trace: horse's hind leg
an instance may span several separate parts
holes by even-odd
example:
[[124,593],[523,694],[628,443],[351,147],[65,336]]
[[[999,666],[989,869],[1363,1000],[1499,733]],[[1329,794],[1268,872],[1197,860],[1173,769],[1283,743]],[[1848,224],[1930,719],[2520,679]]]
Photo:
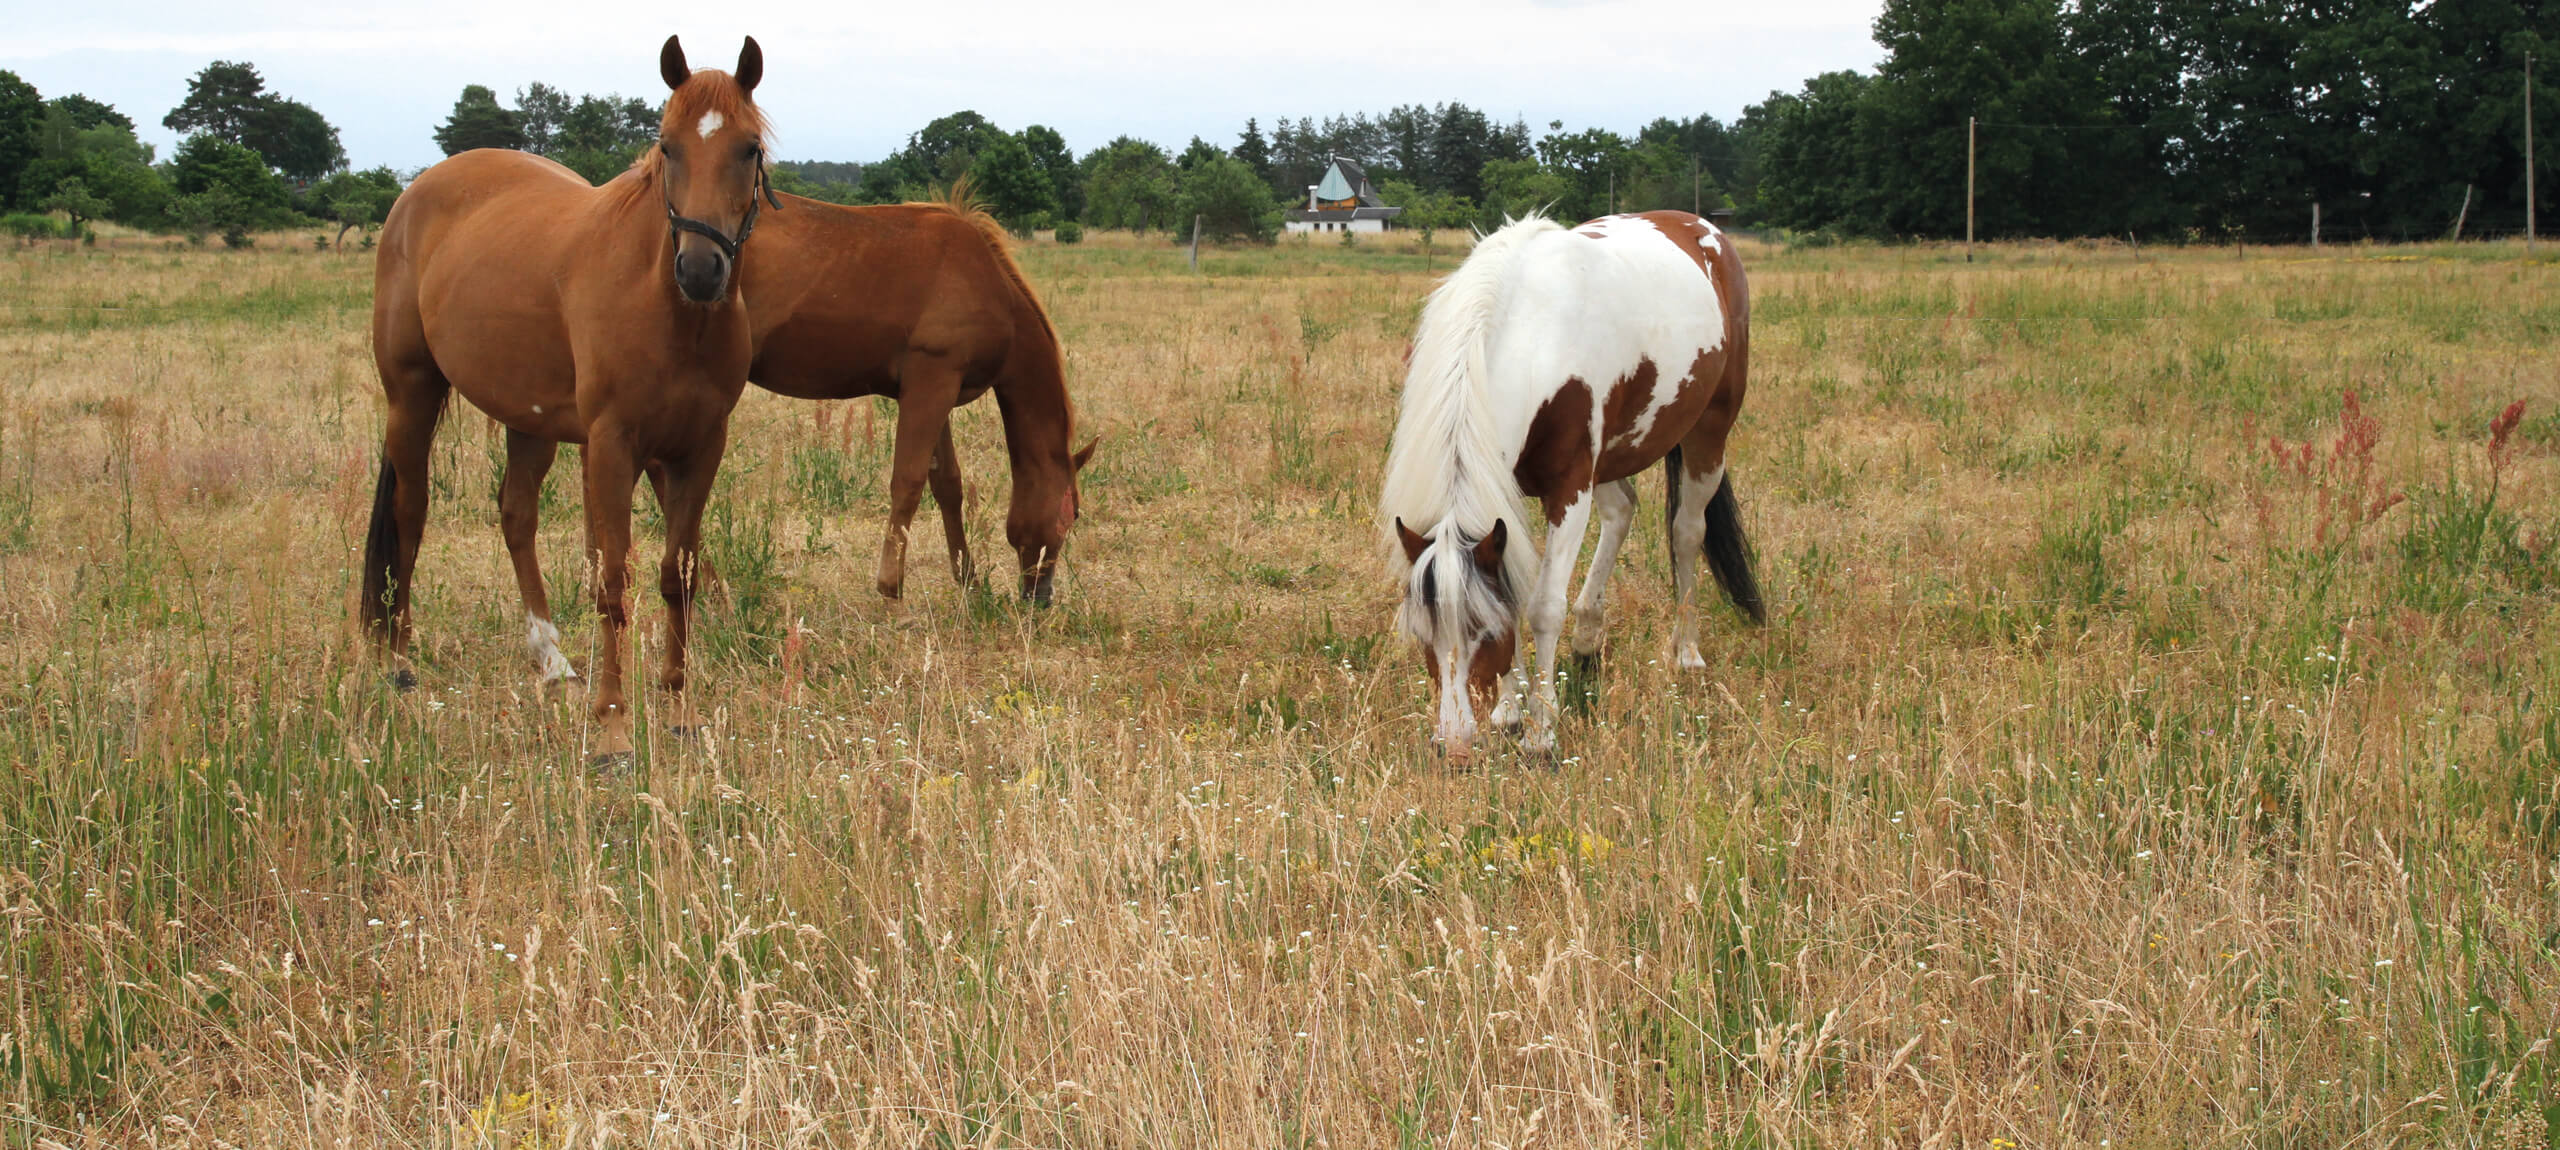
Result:
[[412,579],[427,517],[431,446],[450,386],[420,345],[411,357],[386,349],[378,360],[387,400],[383,463],[366,544],[361,615],[368,629],[395,660],[394,683],[406,690],[416,679],[405,663],[412,636],[410,613]]
[[557,443],[510,429],[505,432],[507,458],[500,496],[501,527],[527,616],[527,644],[541,684],[577,678],[575,668],[559,648],[560,635],[549,604],[538,555],[539,502],[542,485],[556,458]]
[[1707,665],[1698,647],[1699,625],[1695,595],[1699,566],[1703,556],[1708,505],[1723,481],[1721,434],[1708,443],[1703,428],[1692,432],[1682,447],[1674,449],[1665,459],[1667,495],[1666,526],[1673,573],[1676,621],[1673,642],[1675,667],[1685,670],[1704,669]]
[[963,588],[973,585],[976,577],[973,561],[968,549],[963,514],[963,485],[948,416],[946,416],[929,475],[930,487],[942,520],[952,571],[956,583]]

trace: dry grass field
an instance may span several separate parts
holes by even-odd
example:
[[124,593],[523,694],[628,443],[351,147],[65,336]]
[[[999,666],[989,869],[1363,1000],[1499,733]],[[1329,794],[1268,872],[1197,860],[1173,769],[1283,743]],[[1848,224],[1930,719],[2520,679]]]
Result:
[[[583,705],[534,693],[494,512],[500,437],[467,408],[446,423],[418,597],[420,690],[394,695],[351,625],[380,424],[367,335],[371,260],[272,235],[256,250],[13,248],[0,255],[0,1134],[6,1146],[903,1147],[2547,1147],[2559,1112],[2560,592],[2560,287],[2517,248],[2131,251],[2118,247],[1746,249],[1756,289],[1755,378],[1732,465],[1773,608],[1765,631],[1712,614],[1709,676],[1671,671],[1660,480],[1647,477],[1594,694],[1549,764],[1505,746],[1463,774],[1431,757],[1422,667],[1397,639],[1368,509],[1391,426],[1401,352],[1436,262],[1403,240],[1204,252],[1198,274],[1158,239],[1023,249],[1061,327],[1085,421],[1105,435],[1053,610],[953,587],[922,518],[907,601],[873,594],[889,418],[751,393],[741,407],[709,535],[728,588],[697,631],[704,742],[651,741],[627,775],[585,771]],[[1001,562],[1004,471],[992,408],[958,416],[980,557]],[[580,601],[574,465],[563,460],[542,536],[557,603]],[[581,666],[593,624],[563,611]]]

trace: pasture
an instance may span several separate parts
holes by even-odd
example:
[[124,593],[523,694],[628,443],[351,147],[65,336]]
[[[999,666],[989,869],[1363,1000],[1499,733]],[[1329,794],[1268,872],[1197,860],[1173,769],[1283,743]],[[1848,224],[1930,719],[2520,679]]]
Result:
[[[1604,667],[1549,765],[1504,742],[1463,774],[1432,759],[1423,668],[1397,637],[1370,510],[1418,301],[1460,245],[1403,239],[1203,251],[1197,274],[1157,238],[1021,249],[1062,333],[1085,426],[1103,433],[1052,610],[953,587],[923,516],[903,602],[872,592],[892,417],[869,401],[819,406],[749,391],[705,531],[726,587],[694,631],[699,744],[645,734],[629,774],[589,774],[584,706],[534,692],[494,508],[502,442],[476,411],[448,414],[416,601],[418,691],[391,693],[352,622],[382,417],[367,335],[371,258],[300,249],[13,248],[0,255],[0,1137],[10,1146],[2210,1146],[2552,1146],[2560,1005],[2559,380],[2560,288],[2515,247],[2131,250],[2120,247],[1744,248],[1755,291],[1754,375],[1731,460],[1772,613],[1765,631],[1708,611],[1706,676],[1671,671],[1661,479],[1650,473],[1613,597]],[[590,663],[572,457],[546,495],[542,546],[573,659]],[[1002,569],[1002,440],[987,402],[956,416],[976,552]],[[635,596],[644,662],[660,611]]]

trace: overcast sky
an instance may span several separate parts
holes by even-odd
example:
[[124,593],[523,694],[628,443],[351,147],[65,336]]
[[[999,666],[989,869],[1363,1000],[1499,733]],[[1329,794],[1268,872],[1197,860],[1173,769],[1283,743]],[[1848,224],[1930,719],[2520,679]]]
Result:
[[258,0],[120,2],[15,5],[0,62],[50,97],[79,91],[124,110],[166,157],[175,139],[158,121],[184,94],[186,80],[212,59],[252,61],[273,90],[311,104],[338,127],[352,163],[414,169],[441,158],[430,137],[465,83],[487,84],[506,97],[536,79],[568,90],[659,98],[657,47],[668,33],[681,34],[693,66],[733,67],[742,34],[756,35],[768,61],[759,99],[776,126],[781,158],[868,161],[889,153],[932,117],[971,108],[1006,128],[1048,123],[1081,153],[1126,132],[1177,150],[1194,134],[1231,147],[1245,120],[1384,110],[1397,104],[1460,101],[1543,132],[1549,121],[1630,133],[1657,115],[1733,117],[1745,105],[1821,71],[1870,67],[1879,56],[1868,31],[1882,0],[1602,0],[1500,0],[1471,4],[1386,0],[1344,4],[884,3],[879,0],[536,4],[475,0],[381,7]]

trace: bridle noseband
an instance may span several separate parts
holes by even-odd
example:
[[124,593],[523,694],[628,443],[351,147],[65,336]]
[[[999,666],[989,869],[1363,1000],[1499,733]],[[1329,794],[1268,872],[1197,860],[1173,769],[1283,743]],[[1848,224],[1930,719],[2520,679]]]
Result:
[[[704,237],[716,245],[726,258],[733,264],[738,260],[743,246],[751,236],[761,208],[769,202],[776,211],[783,210],[769,180],[763,148],[759,147],[756,154],[757,172],[749,206],[734,239],[711,225],[679,214],[673,206],[667,190],[667,181],[661,177],[661,192],[672,240],[679,240],[682,234],[688,232]],[[665,153],[665,146],[662,142],[659,147]]]

